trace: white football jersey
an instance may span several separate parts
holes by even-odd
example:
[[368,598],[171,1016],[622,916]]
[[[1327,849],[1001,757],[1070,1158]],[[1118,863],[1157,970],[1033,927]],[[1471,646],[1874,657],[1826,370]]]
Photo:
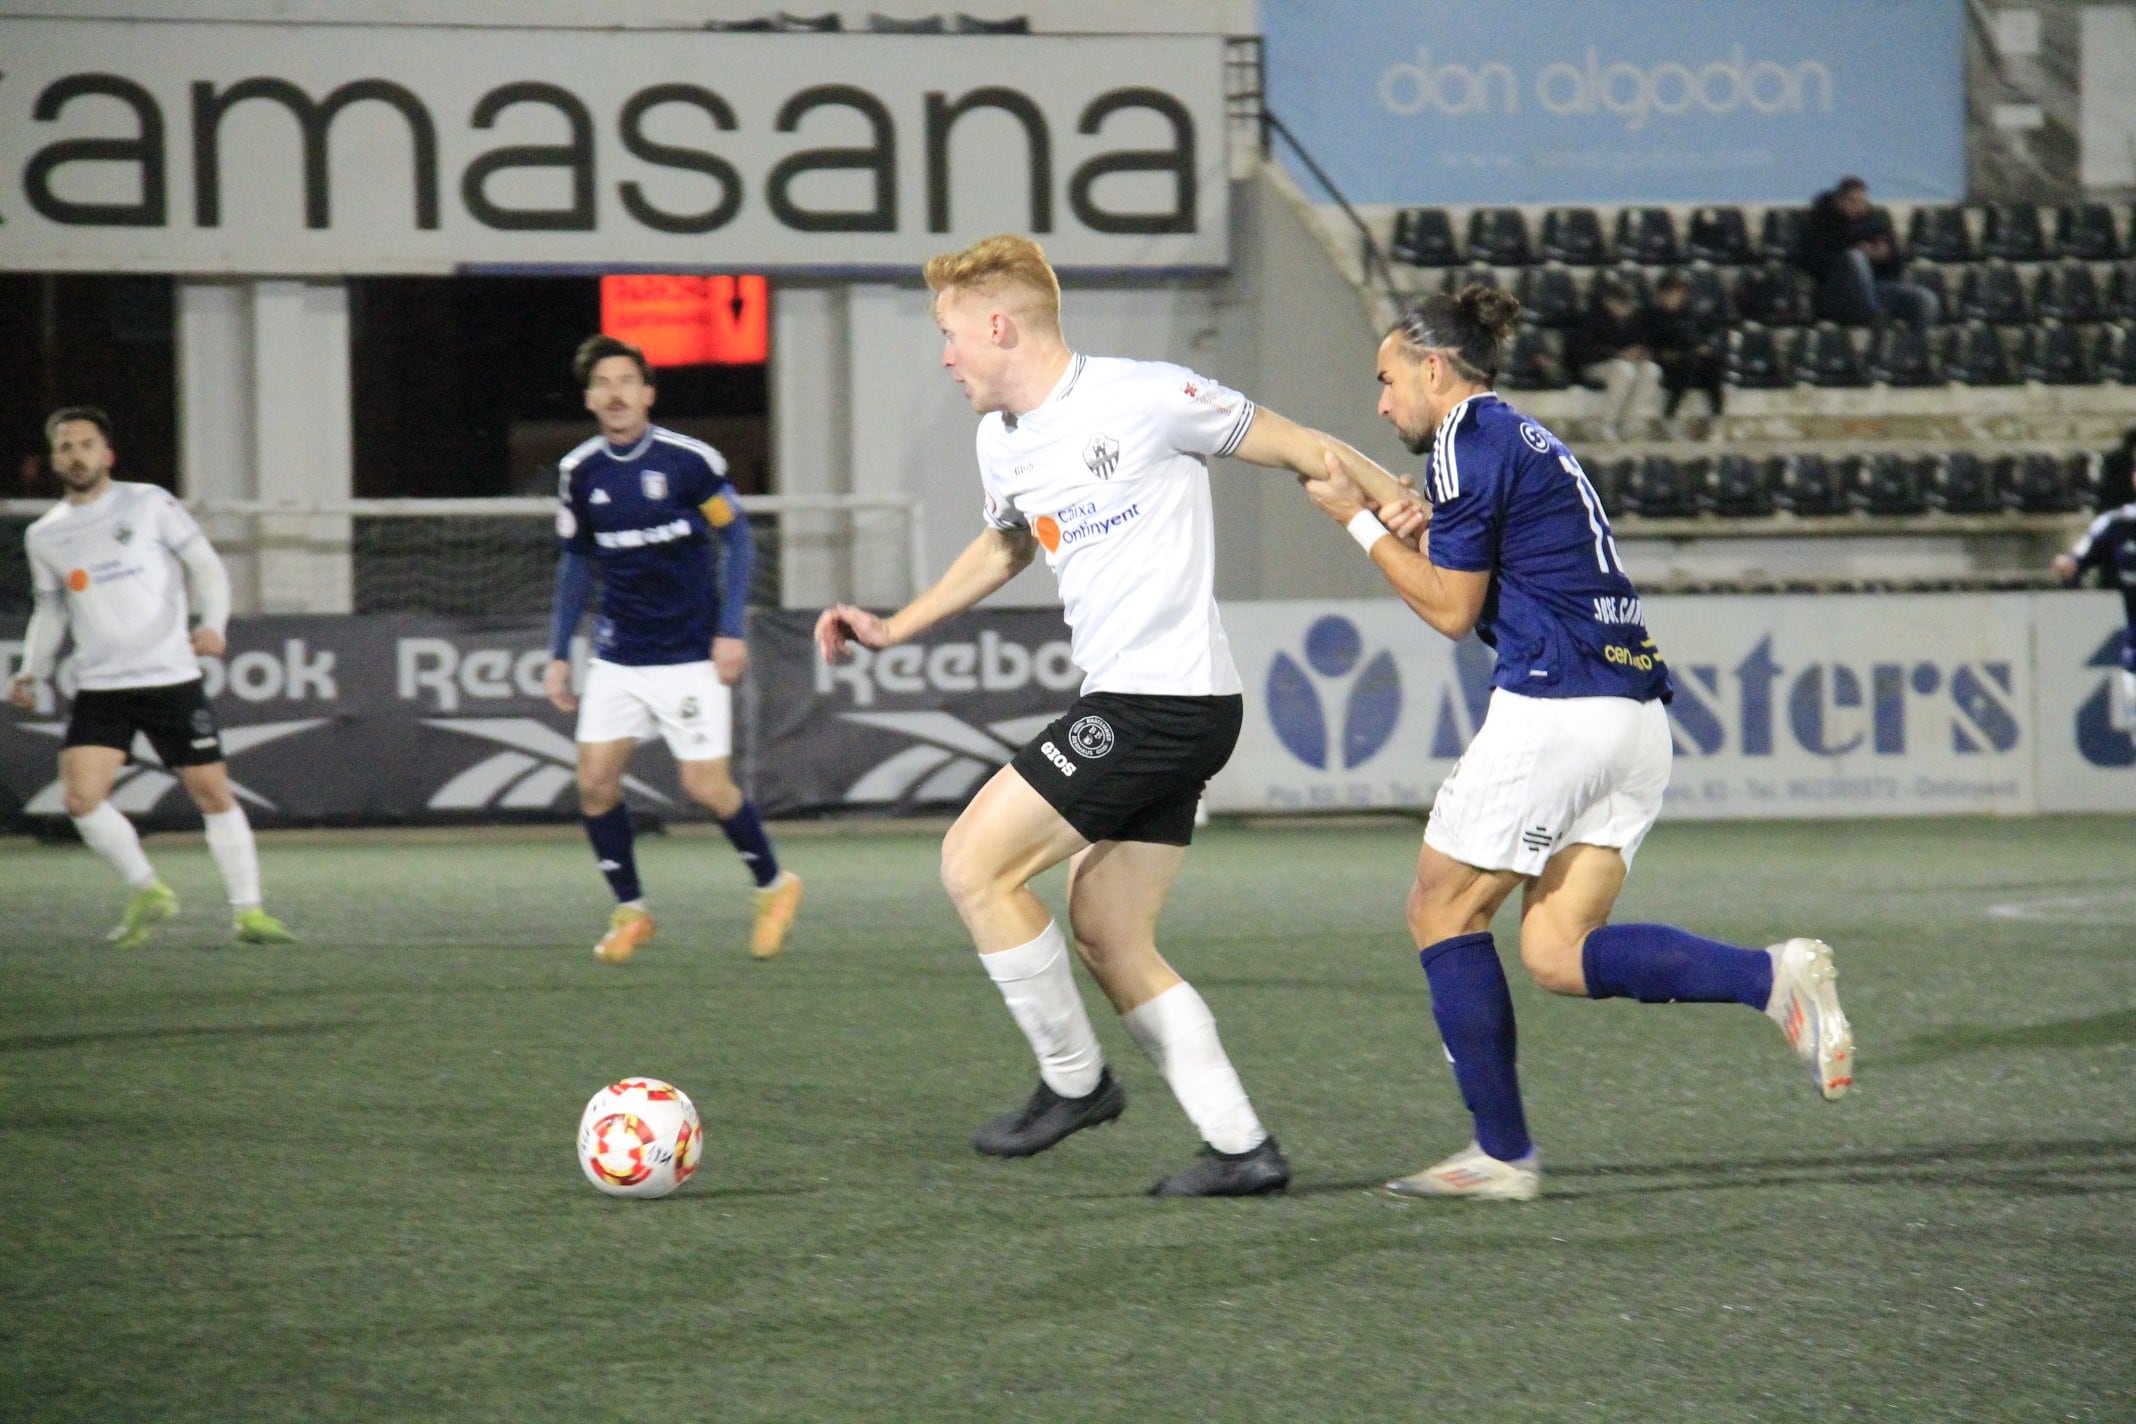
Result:
[[1240,394],[1175,364],[1077,355],[1043,404],[1018,418],[990,412],[980,423],[976,440],[988,523],[997,528],[1031,530],[1058,580],[1075,661],[1087,673],[1082,691],[1201,696],[1237,694],[1242,687],[1214,599],[1214,527],[1206,460],[1233,452],[1252,423],[1256,406]]
[[149,484],[114,481],[104,495],[89,504],[59,503],[26,530],[25,544],[39,601],[62,598],[75,649],[73,668],[77,686],[90,691],[175,684],[202,675],[189,640],[187,590],[176,551],[204,535],[193,518],[170,492]]

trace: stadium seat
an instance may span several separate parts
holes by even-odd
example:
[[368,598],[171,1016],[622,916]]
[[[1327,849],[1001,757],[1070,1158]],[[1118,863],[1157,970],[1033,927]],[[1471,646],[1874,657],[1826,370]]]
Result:
[[940,14],[906,19],[871,12],[868,18],[867,28],[870,32],[888,34],[942,34],[947,32],[948,20]]
[[2136,320],[2136,261],[2123,261],[2115,264],[2109,271],[2103,302],[2102,315],[2110,320],[2123,321]]
[[1978,321],[1951,329],[1950,343],[1945,349],[1943,363],[1947,378],[1969,386],[2001,386],[2015,384],[2019,378],[1998,330],[1993,326]]
[[1525,217],[1517,207],[1479,208],[1470,214],[1467,237],[1468,254],[1472,262],[1509,267],[1526,265],[1530,260],[1530,245]]
[[2071,324],[2050,323],[2028,328],[2023,333],[2020,357],[2023,373],[2027,379],[2049,385],[2089,385],[2098,382],[2098,372],[2086,328]]
[[1994,467],[1971,452],[1954,452],[1935,459],[1925,492],[1929,507],[1951,514],[1990,514],[2000,512],[2004,506],[1996,481]]
[[1872,381],[1895,387],[1928,387],[1944,384],[1944,376],[1929,333],[1906,323],[1889,323],[1876,334],[1868,364],[1868,375]]
[[1706,465],[1700,503],[1706,510],[1725,517],[1752,518],[1769,516],[1774,510],[1774,484],[1779,461],[1770,459],[1757,459],[1740,455],[1724,455]]
[[1510,390],[1562,390],[1569,386],[1569,378],[1564,365],[1561,334],[1533,324],[1523,324],[1516,333],[1505,357],[1498,384]]
[[2038,206],[2021,203],[1989,204],[1985,211],[1983,231],[1979,249],[1984,256],[2018,262],[2043,261],[2049,254]]
[[1833,471],[1822,456],[1806,453],[1787,456],[1782,463],[1775,486],[1775,502],[1778,507],[1804,517],[1834,515],[1843,512],[1846,506],[1845,491],[1836,480]]
[[1864,386],[1869,383],[1868,376],[1848,330],[1833,323],[1820,323],[1806,334],[1797,359],[1797,374],[1816,387],[1847,388]]
[[2062,461],[2050,453],[2034,452],[2021,455],[2004,456],[1996,461],[1997,482],[2000,487],[2005,507],[2024,513],[2045,514],[2071,513],[2081,508],[2080,497]]
[[[1644,309],[1652,302],[1652,285],[1648,272],[1639,266],[1621,262],[1608,270],[1606,277],[1631,295],[1635,308]],[[1593,302],[1603,274],[1597,274],[1597,280],[1590,284],[1588,293],[1589,303]]]
[[1846,468],[1849,503],[1855,508],[1878,516],[1909,516],[1925,513],[1928,507],[1924,488],[1925,464],[1934,457],[1909,457],[1887,452],[1863,458],[1856,457]]
[[1993,260],[1968,266],[1957,292],[1956,315],[1963,320],[2007,324],[2022,323],[2030,318],[2029,304],[2018,271],[2008,261]]
[[2035,317],[2073,322],[2090,322],[2100,320],[2105,316],[2105,306],[2092,268],[2082,261],[2065,261],[2060,263],[2041,267],[2036,275],[2032,291],[2032,310]]
[[1684,254],[1691,259],[1729,266],[1744,265],[1752,261],[1746,220],[1740,207],[1708,207],[1695,208],[1689,217]]
[[1025,35],[1031,33],[1031,22],[1028,16],[1016,16],[999,19],[984,19],[959,12],[954,18],[953,33],[971,35]]
[[1613,519],[1626,512],[1624,492],[1639,461],[1636,457],[1622,457],[1584,466],[1591,485],[1602,502],[1605,513]]
[[1554,264],[1524,269],[1516,279],[1514,290],[1522,305],[1525,319],[1541,326],[1556,328],[1569,327],[1578,321],[1581,311],[1580,296],[1571,271],[1565,266]]
[[797,16],[781,10],[776,17],[776,28],[783,32],[841,32],[843,28],[842,16],[836,12],[829,12],[819,16]]
[[1689,284],[1689,307],[1696,316],[1711,324],[1725,326],[1734,321],[1733,305],[1727,284],[1719,268],[1707,262],[1701,261],[1675,269]]
[[1807,216],[1807,209],[1796,207],[1776,207],[1765,210],[1761,224],[1761,253],[1768,262],[1792,262],[1801,244],[1801,239]]
[[1429,267],[1451,267],[1459,265],[1461,260],[1449,216],[1443,208],[1409,208],[1397,211],[1390,241],[1390,255],[1395,260],[1412,266]]
[[1727,374],[1728,384],[1745,389],[1781,389],[1793,385],[1793,375],[1785,343],[1773,329],[1753,323],[1747,323],[1732,330],[1729,336]]
[[1791,326],[1808,324],[1813,318],[1812,291],[1807,278],[1797,269],[1784,263],[1768,262],[1762,266],[1743,269],[1736,283],[1733,303],[1738,319],[1770,326]]
[[2053,248],[2056,255],[2065,259],[2092,262],[2114,261],[2121,257],[2124,250],[2118,236],[2112,211],[2107,205],[2099,203],[2076,203],[2061,205],[2056,214]]
[[1669,209],[1661,207],[1629,207],[1619,210],[1616,225],[1616,248],[1619,259],[1654,266],[1672,264],[1679,260],[1677,235],[1673,216]]
[[1970,261],[1975,254],[1964,208],[1952,206],[1914,208],[1909,221],[1907,241],[1912,257],[1921,261],[1943,263],[1960,263]]
[[1690,518],[1698,513],[1698,491],[1704,480],[1692,481],[1672,456],[1651,455],[1637,460],[1629,471],[1622,495],[1625,511],[1642,518]]
[[778,21],[770,16],[739,20],[706,20],[701,27],[708,31],[734,33],[767,33],[777,31],[780,27]]
[[2063,456],[2064,477],[2077,510],[2099,509],[2100,486],[2104,475],[2104,457],[2097,451],[2077,451]]
[[1555,207],[1543,213],[1538,249],[1541,260],[1592,267],[1606,263],[1609,257],[1599,216],[1593,209],[1581,207]]
[[2136,386],[2136,328],[2101,326],[2099,341],[2100,367],[2102,376],[2125,386]]
[[1952,319],[1953,307],[1945,268],[1928,262],[1913,262],[1902,273],[1904,281],[1922,287],[1935,297],[1938,311],[1944,320]]

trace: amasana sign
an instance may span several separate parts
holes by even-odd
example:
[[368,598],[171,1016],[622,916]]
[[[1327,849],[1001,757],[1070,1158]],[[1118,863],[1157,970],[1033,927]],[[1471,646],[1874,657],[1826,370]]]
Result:
[[267,274],[433,272],[490,267],[632,270],[895,271],[993,230],[1033,231],[1067,269],[1219,269],[1228,259],[1221,42],[1213,37],[956,37],[5,20],[0,37],[0,267]]

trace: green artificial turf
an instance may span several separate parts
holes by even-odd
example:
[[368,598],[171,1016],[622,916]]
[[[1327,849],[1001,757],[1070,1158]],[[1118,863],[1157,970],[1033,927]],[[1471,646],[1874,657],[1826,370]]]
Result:
[[[108,872],[79,846],[0,845],[0,1420],[2128,1420],[2136,1405],[2136,818],[1662,826],[1642,854],[1617,918],[1666,920],[1747,944],[1812,932],[1834,942],[1861,1051],[1855,1094],[1825,1105],[1767,1020],[1741,1008],[1558,1000],[1515,980],[1530,1117],[1545,1156],[1545,1197],[1534,1204],[1411,1203],[1374,1189],[1463,1145],[1468,1134],[1400,916],[1417,826],[1216,827],[1195,849],[1164,926],[1167,952],[1210,1001],[1245,1083],[1299,1174],[1278,1200],[1154,1202],[1142,1190],[1193,1154],[1194,1131],[1093,991],[1099,1034],[1131,1097],[1124,1119],[1022,1163],[978,1159],[969,1131],[1029,1092],[1031,1059],[938,888],[934,834],[790,834],[782,846],[810,893],[784,959],[749,960],[747,881],[716,837],[647,838],[640,862],[662,926],[658,943],[622,969],[591,960],[607,894],[573,838],[270,838],[262,850],[272,907],[306,938],[293,949],[228,945],[212,865],[195,838],[148,843],[187,911],[137,953],[100,942],[121,901]],[[625,1073],[668,1077],[695,1098],[709,1135],[699,1177],[664,1202],[601,1197],[573,1164],[573,1128],[589,1094]]]

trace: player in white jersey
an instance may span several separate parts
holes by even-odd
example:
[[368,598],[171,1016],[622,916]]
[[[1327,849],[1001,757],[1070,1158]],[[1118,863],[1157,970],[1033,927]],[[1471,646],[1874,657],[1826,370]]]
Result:
[[[153,485],[114,481],[110,419],[94,407],[72,406],[57,411],[45,422],[52,465],[65,490],[63,501],[32,524],[24,537],[36,596],[21,668],[10,685],[11,700],[24,710],[36,707],[38,684],[52,673],[64,634],[73,631],[76,692],[59,764],[66,808],[83,840],[120,874],[133,892],[111,940],[126,949],[144,944],[156,925],[178,913],[177,897],[154,873],[133,826],[107,799],[138,737],[177,775],[203,814],[209,847],[225,883],[239,941],[288,944],[295,937],[262,907],[257,853],[248,818],[232,793],[215,716],[204,697],[198,656],[222,653],[230,601],[227,573],[195,521],[170,493]],[[199,625],[188,633],[188,584]]]
[[1181,366],[1084,356],[1068,348],[1059,325],[1059,284],[1035,241],[1002,235],[927,263],[945,365],[982,417],[977,436],[987,526],[932,587],[887,618],[842,603],[824,611],[815,630],[822,656],[834,662],[854,643],[878,650],[907,640],[1001,588],[1042,550],[1059,583],[1076,663],[1087,672],[1080,700],[982,788],[949,832],[942,851],[942,879],[990,974],[1038,1058],[1041,1081],[1028,1103],[981,1126],[973,1145],[990,1156],[1025,1157],[1120,1114],[1125,1096],[1104,1061],[1071,971],[1065,938],[1027,882],[1072,858],[1068,895],[1075,949],[1207,1143],[1201,1158],[1151,1187],[1153,1195],[1248,1195],[1282,1189],[1291,1168],[1255,1114],[1202,999],[1157,952],[1154,927],[1190,843],[1200,790],[1229,757],[1242,721],[1241,687],[1213,596],[1213,524],[1206,461],[1222,454],[1306,476],[1322,473],[1330,441]]

